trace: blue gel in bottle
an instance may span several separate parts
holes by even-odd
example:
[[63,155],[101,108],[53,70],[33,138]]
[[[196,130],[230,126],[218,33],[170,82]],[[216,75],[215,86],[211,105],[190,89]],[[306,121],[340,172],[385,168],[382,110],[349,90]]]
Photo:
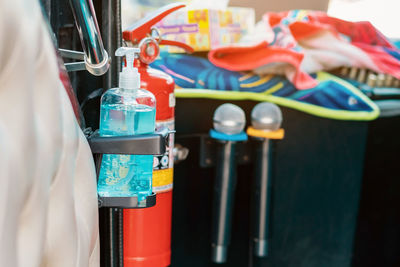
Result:
[[[155,109],[156,103],[154,95],[147,90],[139,89],[140,83],[140,77],[137,69],[133,67],[134,52],[137,51],[133,48],[119,48],[117,52],[122,50],[127,59],[127,65],[120,74],[120,83],[119,88],[114,88],[107,91],[101,98],[100,123],[100,136],[118,136],[144,134],[149,134],[154,133],[155,127]],[[105,197],[128,197],[137,196],[139,202],[145,200],[147,196],[152,194],[152,181],[153,159],[153,155],[132,155],[104,154],[102,160],[98,183],[98,195]]]

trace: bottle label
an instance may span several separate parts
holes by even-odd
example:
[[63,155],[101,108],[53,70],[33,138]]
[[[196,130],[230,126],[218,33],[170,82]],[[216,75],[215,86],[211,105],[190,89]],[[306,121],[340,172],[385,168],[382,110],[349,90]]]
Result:
[[169,106],[170,108],[175,107],[176,103],[175,93],[174,95],[174,93],[170,93],[169,96]]
[[[153,173],[153,192],[158,193],[164,192],[172,190],[173,186],[173,166],[174,160],[173,156],[174,140],[174,133],[171,133],[169,137],[169,143],[167,144],[166,151],[163,155],[154,156]],[[156,121],[156,130],[167,127],[170,130],[174,130],[174,119],[163,121]]]

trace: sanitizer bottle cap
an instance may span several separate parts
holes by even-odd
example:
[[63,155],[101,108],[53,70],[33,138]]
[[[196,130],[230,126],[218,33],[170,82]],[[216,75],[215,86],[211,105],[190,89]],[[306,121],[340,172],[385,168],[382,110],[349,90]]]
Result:
[[124,66],[119,76],[119,86],[120,88],[129,89],[136,89],[140,88],[140,75],[138,71],[138,69],[133,66],[135,57],[135,55],[140,53],[140,49],[138,48],[126,47],[121,47],[116,50],[115,55],[117,56],[121,56],[121,57],[125,56],[126,60],[126,66]]

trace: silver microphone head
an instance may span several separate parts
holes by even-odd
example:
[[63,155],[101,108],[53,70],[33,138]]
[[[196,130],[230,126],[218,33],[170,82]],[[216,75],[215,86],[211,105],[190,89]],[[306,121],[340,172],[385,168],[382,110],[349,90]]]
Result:
[[213,125],[216,131],[226,134],[238,134],[242,132],[245,126],[246,122],[245,114],[243,110],[239,107],[233,104],[227,103],[220,106],[215,110],[213,120]]
[[282,120],[282,114],[280,108],[276,105],[272,103],[264,102],[256,105],[253,109],[251,113],[252,125],[255,129],[263,130],[272,131],[278,130],[281,126]]

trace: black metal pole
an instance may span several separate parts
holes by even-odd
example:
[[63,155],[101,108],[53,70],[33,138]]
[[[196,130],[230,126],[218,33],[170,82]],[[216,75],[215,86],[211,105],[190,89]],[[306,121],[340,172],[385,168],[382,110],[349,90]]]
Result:
[[234,199],[234,195],[236,184],[236,146],[235,142],[229,141],[218,143],[216,165],[216,175],[214,185],[213,215],[212,236],[212,261],[218,263],[224,263],[227,259],[227,251],[230,241],[231,234],[232,218]]
[[255,163],[254,195],[253,205],[254,215],[253,223],[254,222],[252,238],[253,240],[253,247],[254,255],[260,257],[267,257],[269,248],[269,225],[270,217],[271,185],[270,170],[271,150],[270,139],[257,139]]
[[103,84],[105,90],[118,86],[118,76],[121,69],[121,57],[115,57],[115,52],[118,48],[122,46],[121,14],[121,0],[102,0],[102,34],[105,48],[108,52],[111,59],[111,63],[110,67],[108,71],[104,76],[105,79]]
[[[121,25],[121,0],[102,0],[101,26],[104,46],[112,60],[108,72],[104,75],[103,86],[105,90],[118,86],[118,76],[121,69],[121,62],[120,58],[114,56],[117,48],[121,46],[122,42]],[[123,267],[123,209],[109,208],[104,208],[104,218],[105,222],[103,221],[105,233],[105,238],[103,238],[105,249],[102,249],[102,262],[106,265],[101,267]]]

